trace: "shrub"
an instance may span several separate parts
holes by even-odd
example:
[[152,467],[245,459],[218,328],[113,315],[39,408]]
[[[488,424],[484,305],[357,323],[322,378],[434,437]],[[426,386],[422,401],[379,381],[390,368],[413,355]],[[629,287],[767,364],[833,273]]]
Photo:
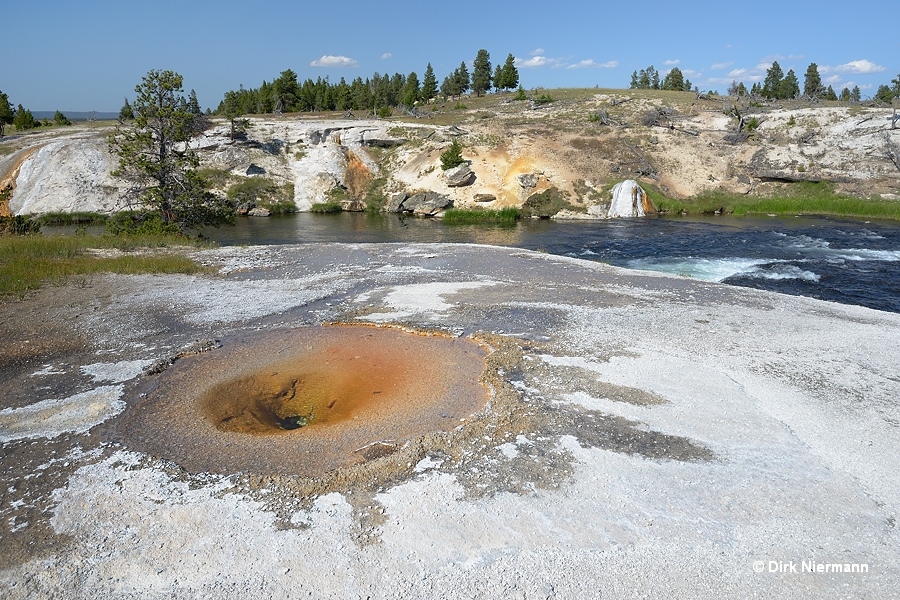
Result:
[[553,100],[549,93],[544,93],[534,99],[534,103],[537,105],[542,105],[551,103]]
[[145,235],[152,236],[160,236],[181,235],[181,229],[177,223],[164,221],[158,211],[144,213],[135,211],[123,211],[113,215],[105,221],[105,228],[114,235],[119,236]]
[[387,118],[392,116],[392,109],[388,106],[381,106],[377,112],[377,116],[381,118]]
[[464,104],[460,102],[458,102],[453,106],[453,110],[466,110],[468,109],[467,105]]
[[543,218],[547,218],[552,216],[564,209],[572,209],[576,208],[569,203],[567,194],[554,186],[542,192],[536,193],[529,197],[523,204],[522,209],[522,213],[527,216]]
[[451,144],[440,156],[441,164],[441,169],[446,170],[451,169],[465,162],[462,156],[462,147],[457,138],[454,138]]
[[296,206],[293,199],[294,195],[294,185],[290,183],[279,186],[272,180],[264,177],[254,176],[245,179],[229,187],[227,193],[227,197],[235,206],[242,205],[257,206],[268,209],[272,214],[288,214],[296,212]]
[[310,207],[310,212],[321,214],[334,214],[342,212],[342,208],[340,202],[331,201],[321,203],[315,203]]
[[14,216],[0,216],[0,235],[27,235],[39,233],[41,224],[39,222],[22,215]]
[[524,101],[528,99],[525,91],[520,85],[515,96],[513,98],[514,101]]

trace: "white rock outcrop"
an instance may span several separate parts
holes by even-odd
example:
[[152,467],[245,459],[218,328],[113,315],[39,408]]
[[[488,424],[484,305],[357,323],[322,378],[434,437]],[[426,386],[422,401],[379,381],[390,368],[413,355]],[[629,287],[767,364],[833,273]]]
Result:
[[42,147],[22,163],[16,182],[15,190],[9,204],[12,214],[40,214],[50,212],[92,212],[107,213],[117,209],[118,187],[121,182],[113,178],[110,173],[115,167],[115,158],[109,154],[106,139],[90,137],[53,141]]
[[655,213],[656,210],[646,193],[635,180],[625,180],[615,185],[611,190],[612,198],[605,216],[607,218],[617,218],[642,217],[649,213]]

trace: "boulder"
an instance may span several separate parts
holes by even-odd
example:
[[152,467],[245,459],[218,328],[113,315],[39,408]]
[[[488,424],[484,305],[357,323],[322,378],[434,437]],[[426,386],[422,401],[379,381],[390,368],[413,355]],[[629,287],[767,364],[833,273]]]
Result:
[[496,200],[496,196],[492,194],[482,193],[478,193],[480,194],[475,194],[473,199],[477,203],[483,203],[492,202]]
[[433,192],[429,192],[424,195],[424,199],[416,205],[412,212],[416,215],[421,216],[432,216],[448,208],[452,207],[453,203],[452,199],[444,195]]
[[452,199],[442,194],[434,192],[428,192],[409,196],[403,200],[400,209],[394,212],[403,212],[412,213],[418,216],[432,216],[452,206]]
[[253,217],[266,217],[270,216],[270,212],[268,209],[257,207],[250,210],[246,215]]
[[538,175],[534,173],[527,174],[517,175],[517,180],[522,188],[528,190],[532,189],[536,187],[538,182]]
[[391,195],[392,196],[385,208],[386,212],[393,213],[399,213],[403,211],[403,206],[405,202],[409,197],[409,194],[402,192]]
[[251,163],[245,170],[245,174],[249,176],[256,175],[265,175],[267,170],[255,164]]
[[243,216],[247,216],[251,210],[255,208],[255,203],[251,202],[242,202],[237,205],[235,209],[236,215]]
[[455,167],[444,171],[444,174],[448,187],[463,187],[472,184],[476,178],[475,174],[467,163],[463,163]]

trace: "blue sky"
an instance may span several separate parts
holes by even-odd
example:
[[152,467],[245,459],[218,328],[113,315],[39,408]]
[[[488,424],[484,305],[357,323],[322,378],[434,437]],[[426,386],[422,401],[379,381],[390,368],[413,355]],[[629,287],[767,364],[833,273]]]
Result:
[[7,10],[0,45],[0,91],[31,110],[116,111],[149,69],[170,69],[184,75],[185,91],[195,89],[202,106],[215,108],[226,90],[256,86],[290,67],[301,80],[327,76],[331,82],[379,73],[417,72],[420,79],[429,61],[440,81],[463,61],[470,64],[480,47],[489,50],[493,65],[515,55],[523,87],[627,87],[633,71],[652,65],[663,74],[676,65],[701,89],[724,91],[733,79],[750,84],[763,78],[773,59],[786,71],[793,68],[802,84],[807,65],[815,61],[826,84],[839,91],[858,84],[865,98],[900,74],[900,36],[896,35],[899,13],[895,2],[872,0],[861,6],[830,1],[674,2],[523,1],[459,0],[420,2],[373,0],[332,2],[161,0],[151,2],[30,0]]

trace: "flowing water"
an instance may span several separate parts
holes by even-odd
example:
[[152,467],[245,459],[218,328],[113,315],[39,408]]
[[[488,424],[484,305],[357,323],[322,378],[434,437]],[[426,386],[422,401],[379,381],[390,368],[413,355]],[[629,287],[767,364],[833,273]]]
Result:
[[740,217],[619,219],[600,221],[522,221],[513,226],[469,225],[446,225],[436,219],[403,218],[393,215],[370,215],[355,213],[320,215],[305,213],[286,217],[260,218],[239,218],[235,227],[206,230],[205,234],[225,245],[325,242],[383,242],[476,243],[518,247],[598,261],[629,268],[660,271],[703,280],[777,291],[900,313],[900,223],[815,217]]

